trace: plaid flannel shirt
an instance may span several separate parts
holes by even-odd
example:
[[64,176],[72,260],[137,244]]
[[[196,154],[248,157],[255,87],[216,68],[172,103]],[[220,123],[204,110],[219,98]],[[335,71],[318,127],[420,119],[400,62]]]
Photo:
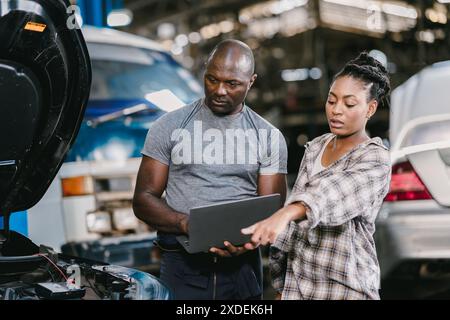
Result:
[[324,144],[332,134],[328,133],[308,142],[295,185],[286,203],[303,202],[307,209],[306,213],[307,219],[297,223],[293,221],[277,239],[270,251],[270,265],[273,285],[276,290],[282,294],[282,299],[379,299],[379,292],[380,273],[373,236],[375,229],[375,220],[384,198],[389,189],[391,170],[389,153],[380,138],[373,138],[359,145],[321,172],[311,176],[314,163]]

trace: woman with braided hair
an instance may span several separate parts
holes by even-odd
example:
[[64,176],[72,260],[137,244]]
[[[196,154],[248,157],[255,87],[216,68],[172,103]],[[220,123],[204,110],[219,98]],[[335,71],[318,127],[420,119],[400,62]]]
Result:
[[379,137],[371,138],[366,133],[366,124],[378,108],[386,104],[386,98],[390,90],[389,78],[386,69],[376,60],[364,52],[350,62],[334,77],[325,106],[330,132],[307,143],[295,185],[285,206],[269,218],[242,230],[243,234],[252,234],[251,242],[245,245],[249,249],[262,245],[271,244],[270,264],[273,284],[280,299],[379,299],[380,272],[373,238],[376,217],[390,184],[391,167],[389,153]]

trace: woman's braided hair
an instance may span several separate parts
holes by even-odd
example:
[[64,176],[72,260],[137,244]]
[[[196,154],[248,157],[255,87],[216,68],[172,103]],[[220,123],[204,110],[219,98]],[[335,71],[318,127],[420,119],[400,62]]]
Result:
[[369,100],[375,99],[381,108],[382,105],[388,107],[389,105],[387,98],[391,90],[388,72],[384,66],[377,60],[372,57],[366,52],[361,52],[357,58],[348,62],[340,72],[336,74],[333,80],[345,76],[349,76],[353,78],[361,80],[366,85],[371,85],[369,92]]

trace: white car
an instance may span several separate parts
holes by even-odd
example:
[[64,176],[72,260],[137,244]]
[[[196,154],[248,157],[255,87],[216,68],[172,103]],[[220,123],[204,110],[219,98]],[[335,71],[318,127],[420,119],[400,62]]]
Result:
[[393,166],[390,191],[379,214],[375,236],[382,277],[381,298],[419,298],[444,296],[449,297],[450,289],[450,111],[450,62],[441,62],[426,68],[395,90],[392,95],[392,108],[390,128],[391,158]]
[[[195,100],[202,94],[202,88],[194,77],[154,41],[115,30],[90,27],[84,27],[83,32],[91,58],[92,70],[92,87],[84,119],[78,136],[57,176],[41,201],[28,211],[28,221],[29,237],[35,242],[48,244],[55,248],[62,248],[62,252],[125,266],[137,266],[151,263],[150,251],[155,234],[134,216],[132,209],[132,200],[135,182],[140,160],[140,151],[143,146],[148,129],[152,122],[166,112]],[[52,221],[51,233],[48,227],[48,221]]]

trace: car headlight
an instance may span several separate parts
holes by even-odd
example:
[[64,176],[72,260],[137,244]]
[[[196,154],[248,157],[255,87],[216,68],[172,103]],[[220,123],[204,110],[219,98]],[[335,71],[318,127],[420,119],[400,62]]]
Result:
[[138,228],[139,221],[138,220],[135,216],[131,208],[121,208],[117,209],[113,209],[113,221],[115,228],[115,229],[123,231],[124,230],[129,230]]
[[96,212],[88,213],[86,219],[87,224],[87,228],[89,232],[102,233],[107,233],[112,232],[112,228],[111,217],[109,213],[109,212],[98,211]]

